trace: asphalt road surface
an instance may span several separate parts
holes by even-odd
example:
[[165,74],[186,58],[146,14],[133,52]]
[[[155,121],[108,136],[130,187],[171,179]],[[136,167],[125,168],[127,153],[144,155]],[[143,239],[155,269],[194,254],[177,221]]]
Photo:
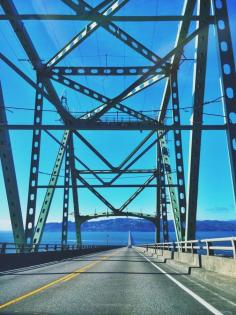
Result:
[[134,249],[122,248],[83,256],[52,263],[9,271],[0,274],[0,313],[7,314],[42,314],[107,314],[111,315],[120,314],[173,314],[177,315],[224,314],[231,315],[236,314],[236,297],[230,296],[226,292],[222,292],[215,288],[192,279],[187,275],[176,273],[163,263],[158,263],[156,259],[147,258]]

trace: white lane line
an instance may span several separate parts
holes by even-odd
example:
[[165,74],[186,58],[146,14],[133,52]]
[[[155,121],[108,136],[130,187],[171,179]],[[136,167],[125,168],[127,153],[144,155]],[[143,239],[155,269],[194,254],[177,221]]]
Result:
[[180,282],[170,275],[165,271],[150,260],[141,253],[137,251],[142,257],[143,257],[151,264],[162,273],[178,286],[187,293],[191,296],[202,305],[211,312],[215,315],[223,315],[223,313],[222,313],[213,306],[206,301],[191,290],[185,286]]
[[[213,295],[218,296],[216,297],[236,307],[236,303],[235,303],[227,298],[224,297],[218,293],[217,293],[213,291],[209,288],[202,284],[197,282],[189,277],[182,275],[180,276],[182,277],[188,281],[193,283],[195,285],[200,287],[205,290],[209,292]],[[166,266],[167,269],[170,269],[169,266]]]
[[215,292],[203,285],[195,281],[194,280],[187,277],[183,275],[181,276],[184,277],[186,280],[191,282],[195,284],[194,285],[198,286],[202,288],[207,291],[208,291],[213,295],[217,296],[217,298],[221,299],[226,302],[227,302],[233,306],[235,306],[236,308],[236,303],[235,303],[232,301],[226,298]]

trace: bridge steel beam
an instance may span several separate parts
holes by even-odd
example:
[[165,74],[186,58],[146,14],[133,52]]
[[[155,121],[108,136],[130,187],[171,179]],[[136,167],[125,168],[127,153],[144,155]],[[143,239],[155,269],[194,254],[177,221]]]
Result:
[[117,213],[117,209],[110,203],[91,185],[77,172],[76,171],[76,176],[78,180],[94,194],[98,199],[102,202],[111,210],[115,213],[116,211]]
[[[139,173],[145,174],[149,174],[154,172],[156,170],[154,169],[130,169],[132,170],[128,170],[125,172],[123,173],[130,174],[141,174]],[[114,174],[119,172],[119,170],[118,169],[110,170],[103,170],[99,169],[101,170],[93,170],[93,173],[100,174]],[[92,171],[83,170],[79,170],[77,171],[81,174],[92,174]]]
[[151,131],[135,148],[119,165],[117,168],[119,170],[121,170],[124,165],[138,152],[141,147],[142,149],[142,147],[152,136],[155,132],[156,131]]
[[81,135],[82,134],[75,130],[73,130],[74,133],[77,138],[81,140],[81,142],[82,142],[97,156],[108,168],[112,170],[113,168],[114,170],[114,166],[99,152],[90,142],[86,140],[86,138]]
[[[148,71],[152,68],[149,66],[130,66],[112,67],[114,66],[99,67],[93,66],[95,67],[73,67],[75,66],[69,67],[71,66],[64,67],[56,66],[58,67],[54,67],[47,69],[45,69],[45,73],[50,76],[56,75],[85,76],[83,75],[90,76],[132,76],[141,75],[147,71]],[[156,74],[166,74],[166,71],[165,71],[158,69]]]
[[[171,59],[172,57],[172,64],[178,65],[181,58],[181,53],[184,45],[184,41],[188,42],[190,38],[190,37],[186,40],[191,20],[190,19],[193,13],[194,8],[196,3],[196,0],[186,0],[184,5],[183,14],[183,16],[187,19],[180,23],[180,27],[179,27],[175,48],[173,52],[172,50],[173,53],[168,54]],[[164,102],[161,107],[160,115],[158,120],[162,121],[165,115],[163,117],[163,113],[165,113],[167,105],[169,100],[170,94],[170,90],[167,83],[166,88],[164,94]],[[90,113],[97,114],[99,107],[102,112],[106,111],[105,110],[106,104],[100,106]],[[152,68],[154,70],[158,69],[158,66],[162,68],[165,63],[165,62],[162,63],[163,58],[157,62],[157,67],[153,66]],[[122,97],[121,98],[126,94],[132,93],[133,88],[133,86],[135,90],[136,85],[138,86],[139,84],[133,84],[131,88],[130,87],[127,89],[128,93],[122,93]],[[137,81],[141,84],[143,83],[142,77]],[[117,102],[112,102],[109,107]],[[152,70],[150,70],[150,75],[151,73]]]
[[[2,166],[2,169],[5,186],[8,204],[9,211],[13,234],[14,242],[16,244],[24,244],[24,228],[20,201],[17,181],[15,168],[12,149],[10,136],[9,131],[4,128],[0,128],[0,158]],[[4,101],[1,83],[0,81],[0,124],[7,124],[7,118]],[[17,252],[19,249],[17,247]]]
[[70,152],[69,158],[69,162],[71,173],[72,192],[73,200],[73,205],[75,222],[76,232],[76,237],[77,245],[81,245],[82,244],[81,231],[81,222],[79,208],[79,202],[77,186],[77,176],[76,172],[75,161],[74,147],[73,132],[70,136],[69,141],[69,154]]
[[[156,182],[157,186],[156,191],[156,213],[155,232],[155,243],[160,243],[160,230],[161,204],[161,181],[160,183],[161,170],[159,166],[160,166],[160,147],[159,142],[157,142],[156,147]],[[158,140],[158,133],[156,133],[156,136]]]
[[217,46],[220,64],[219,66],[220,74],[220,83],[222,95],[224,96],[223,101],[224,108],[225,114],[225,119],[228,125],[227,133],[228,147],[230,161],[232,181],[233,185],[234,197],[236,203],[236,82],[235,63],[234,59],[231,35],[228,15],[227,4],[226,0],[221,0],[219,1],[211,1],[212,5],[213,11],[215,18],[215,27],[217,42]]
[[25,238],[25,243],[31,244],[33,240],[34,229],[35,225],[35,220],[37,200],[37,192],[39,164],[40,158],[41,136],[42,131],[36,127],[41,126],[42,122],[43,100],[42,92],[44,89],[44,84],[42,79],[38,74],[37,78],[37,82],[38,90],[36,90],[35,102],[34,117],[34,124],[36,128],[33,132],[31,152],[31,158],[29,180],[28,197],[26,213]]
[[[174,223],[176,232],[176,236],[178,241],[184,240],[185,236],[185,230],[184,232],[186,216],[182,213],[180,209],[186,207],[180,198],[179,199],[180,195],[176,196],[176,192],[173,190],[169,191],[171,199],[172,210],[174,215]],[[180,22],[176,38],[175,47],[179,47],[179,46],[187,37],[194,9],[196,4],[196,0],[185,0],[182,13],[184,20]],[[170,98],[171,94],[171,89],[173,89],[173,86],[171,86],[171,76],[169,76],[166,81],[166,83],[160,108],[160,112],[157,119],[158,123],[164,123],[166,112]],[[171,62],[171,67],[174,72],[176,72],[180,62],[183,48],[182,46],[182,50],[177,51],[172,57]],[[167,149],[167,145],[164,136],[161,143],[161,147],[165,152]],[[165,162],[164,166],[168,165],[170,166],[169,158],[168,155],[164,155]],[[168,181],[172,181],[172,176],[170,173],[166,176]],[[177,176],[181,175],[183,177],[183,173],[178,172],[178,167],[177,169]],[[179,137],[175,130],[174,132],[175,138]],[[175,145],[175,149],[179,150],[180,147]],[[178,160],[180,159],[175,159],[178,164],[182,162]],[[179,204],[177,201],[177,197],[180,202]],[[174,123],[175,126],[180,125],[175,123]],[[184,171],[182,166],[178,166],[182,168],[183,172]],[[176,118],[180,120],[180,117]],[[178,138],[177,141],[181,141]],[[175,116],[179,116],[178,114]],[[180,207],[180,203],[182,204]],[[173,103],[173,97],[172,100]]]
[[[90,184],[88,185],[92,188],[106,188],[104,189],[113,188],[154,188],[159,187],[156,183],[154,184],[147,184],[149,185],[143,184],[123,184],[109,185],[109,183],[104,183],[103,185],[95,184]],[[43,185],[39,185],[36,187],[41,189],[50,188],[54,188],[61,189],[65,187],[63,183],[63,185],[45,185],[41,184]],[[88,187],[82,184],[76,184],[74,187],[81,188],[86,188]],[[165,187],[178,187],[178,185],[176,184],[170,185],[166,184]],[[69,188],[73,188],[73,187],[73,185],[69,185]]]
[[[2,0],[1,5],[5,13],[10,16],[9,21],[15,33],[23,48],[31,63],[36,70],[43,68],[43,64],[29,35],[22,21],[18,18],[19,15],[15,6],[14,5],[12,0]],[[50,102],[51,101],[57,110],[63,120],[69,122],[73,121],[73,116],[68,112],[66,110],[62,105],[58,96],[49,78],[45,78],[44,83],[46,89],[51,98]],[[5,61],[6,63],[6,58]]]
[[[77,82],[69,78],[62,75],[56,74],[51,75],[51,79],[64,85],[72,89],[96,100],[96,101],[105,102],[107,103],[111,101],[111,99]],[[134,117],[141,120],[146,121],[155,121],[152,118],[142,113],[130,108],[127,106],[120,103],[119,103],[115,105],[116,109],[126,114]],[[157,81],[152,78],[147,80],[147,83],[142,86],[139,90],[146,88],[151,85],[157,82]],[[77,119],[84,120],[91,118],[89,113],[82,116]],[[157,75],[156,77],[160,78],[159,80],[165,76],[161,76]],[[135,90],[131,93],[135,94],[137,91]]]
[[[108,23],[103,23],[102,26],[105,29],[117,38],[123,42],[131,48],[150,61],[154,63],[158,61],[161,58],[153,52],[123,30],[122,29],[121,27],[116,25],[115,23],[110,22]],[[75,11],[78,15],[79,14],[80,7],[76,4],[71,0],[62,0],[62,1]],[[80,5],[85,7],[84,8],[88,14],[88,10],[95,10],[96,8],[95,9],[88,4],[83,0],[80,0]]]
[[[98,21],[100,22],[90,22],[90,23],[86,25],[86,27],[75,36],[61,49],[46,63],[46,67],[51,67],[55,65],[79,45],[87,38],[97,29],[106,22]],[[101,16],[102,15],[106,16],[113,15],[126,4],[129,0],[106,0],[108,1],[104,1],[104,5],[111,2],[111,4],[101,12]]]
[[[80,163],[85,169],[84,171],[89,173],[90,174],[94,175],[94,176],[97,180],[103,184],[104,182],[97,174],[100,172],[96,172],[92,170],[88,167],[86,163],[85,163],[75,155],[74,154],[74,159]],[[45,132],[57,143],[60,145],[62,145],[58,139],[48,131],[46,130]]]
[[[177,35],[176,38],[175,47],[178,47],[183,40],[187,37],[191,21],[196,3],[197,0],[185,0],[182,12],[182,16],[184,17],[184,20],[180,22]],[[166,112],[170,97],[170,77],[168,77],[166,81],[165,87],[160,107],[160,111],[157,119],[159,123],[160,122],[163,122],[165,118],[166,114]],[[181,58],[182,52],[181,50],[179,51],[173,55],[171,61],[172,69],[174,69],[178,68]]]
[[67,143],[66,147],[65,156],[65,164],[64,173],[64,183],[63,202],[62,222],[62,228],[61,241],[62,245],[67,245],[68,233],[68,225],[69,205],[69,199],[70,195],[69,194],[70,174],[70,155],[69,146]]
[[132,122],[128,121],[124,122],[91,122],[83,121],[85,122],[80,121],[80,122],[73,125],[64,125],[44,124],[38,127],[37,127],[32,124],[3,124],[2,127],[9,130],[33,130],[38,128],[45,131],[52,130],[69,130],[74,131],[75,129],[82,130],[95,130],[99,131],[108,130],[112,130],[127,131],[125,130],[142,131],[146,130],[150,131],[153,130],[157,131],[159,130],[167,132],[171,130],[178,130],[187,131],[195,129],[203,130],[207,131],[222,130],[228,130],[228,124],[208,124],[199,126],[186,124],[180,125],[182,126],[177,126],[173,124],[169,125],[162,125],[164,124],[159,125],[155,122],[153,123],[147,122]]
[[[90,13],[82,14],[86,11],[83,9],[80,14],[74,15],[76,14],[19,14],[18,19],[23,20],[36,20],[34,21],[40,20],[51,21],[55,20],[70,21],[97,21],[118,22],[153,22],[184,21],[186,18],[181,15],[164,15],[158,16],[154,15],[140,16],[139,15],[123,16],[118,15],[109,17],[102,16],[98,14],[92,14]],[[0,20],[7,20],[13,17],[5,14],[0,14]],[[189,18],[192,21],[199,21],[199,16],[194,15]],[[210,16],[211,23],[214,24],[214,16]]]
[[[153,74],[157,69],[167,65],[168,61],[176,54],[181,52],[184,46],[186,45],[198,35],[205,25],[202,25],[194,31],[187,37],[183,40],[181,42],[178,46],[173,49],[168,53],[160,60],[149,70],[117,96],[113,98],[110,102],[106,103],[103,104],[91,111],[86,116],[94,121],[95,121],[101,118],[106,112],[115,107],[116,103],[117,104],[124,99],[128,98],[130,96],[134,95],[134,93],[138,93],[140,90],[140,86],[144,83],[146,79],[153,75]],[[209,24],[209,22],[205,22],[205,24]]]
[[171,206],[173,214],[176,237],[177,241],[182,241],[184,238],[184,226],[182,223],[182,218],[180,213],[180,209],[178,200],[178,196],[176,194],[176,189],[177,188],[173,187],[173,181],[174,183],[173,177],[169,154],[167,142],[163,132],[159,130],[159,135],[160,139],[159,144],[160,144],[162,160],[163,165],[167,183],[168,185],[168,191],[169,193]]
[[117,210],[122,211],[139,195],[155,178],[155,174],[154,174],[152,175],[151,175],[141,187],[139,187],[137,191],[132,194],[128,200]]
[[[196,52],[196,62],[194,66],[193,99],[193,112],[192,121],[193,127],[202,125],[203,119],[203,108],[205,89],[206,68],[207,62],[208,36],[209,29],[206,23],[210,13],[210,1],[206,0],[198,0],[198,14],[201,18],[196,24],[197,28],[206,25],[198,35],[195,42]],[[197,208],[198,194],[199,176],[200,162],[201,140],[202,134],[201,130],[197,127],[190,132],[190,142],[189,165],[188,201],[186,223],[186,240],[195,239]]]
[[163,158],[162,154],[162,150],[160,144],[158,144],[159,149],[158,152],[158,166],[160,175],[159,180],[161,186],[159,191],[160,207],[160,215],[162,219],[162,226],[163,242],[168,242],[169,240],[168,224],[167,207],[167,203],[166,190],[165,186],[166,178],[165,180],[167,174],[165,174],[165,170]]
[[[49,212],[55,190],[55,188],[53,187],[49,187],[46,192],[37,223],[34,234],[33,239],[33,244],[37,246],[41,241],[46,222]],[[66,145],[68,141],[70,135],[70,131],[65,131],[61,142],[62,145],[60,146],[55,162],[49,183],[49,186],[55,186],[57,183],[63,159],[65,152]]]
[[[84,221],[85,216],[81,216],[79,210],[78,187],[87,188],[105,204],[116,215],[124,215],[123,211],[145,188],[156,187],[156,214],[150,220],[160,227],[160,214],[162,217],[164,242],[168,242],[167,193],[168,188],[174,220],[177,241],[195,238],[201,135],[202,130],[227,130],[228,144],[235,197],[236,197],[236,130],[235,125],[236,77],[227,11],[226,0],[211,0],[214,16],[210,16],[210,0],[185,0],[182,17],[178,17],[179,27],[174,48],[165,56],[161,58],[136,40],[111,21],[114,14],[126,4],[129,0],[104,0],[94,8],[83,0],[79,0],[77,5],[73,0],[61,0],[76,12],[83,19],[90,14],[94,19],[79,33],[72,39],[44,65],[41,60],[24,26],[12,0],[2,0],[1,5],[37,74],[37,80],[36,84],[19,69],[0,53],[0,58],[4,61],[36,90],[35,117],[34,125],[8,125],[6,118],[1,127],[0,132],[11,130],[33,130],[33,138],[26,226],[26,241],[38,245],[41,240],[44,228],[56,188],[64,188],[63,209],[63,220],[66,230],[64,240],[62,226],[62,243],[67,241],[68,208],[69,202],[69,189],[72,187],[77,243],[81,245],[81,225]],[[125,67],[59,67],[55,65],[100,27],[103,28],[153,63],[153,66]],[[207,52],[208,26],[214,21],[215,25],[220,59],[221,86],[226,117],[224,125],[202,125]],[[147,137],[116,167],[103,157],[77,130],[151,130]],[[181,125],[180,120],[177,71],[185,45],[196,38],[196,55],[193,109],[193,125]],[[140,77],[117,96],[111,99],[70,79],[66,75],[139,75]],[[39,163],[41,130],[51,129],[56,130],[65,130],[51,177],[49,185],[38,185],[38,169]],[[155,119],[120,103],[139,92],[165,78],[168,76],[164,92],[159,116]],[[64,108],[52,84],[51,79],[92,98],[101,103],[97,108],[76,118]],[[138,185],[112,185],[120,176],[131,171],[130,167],[156,144],[157,146],[157,166],[145,183]],[[89,169],[86,164],[75,156],[73,140],[74,134],[102,160],[109,169],[110,174],[116,174],[112,180],[108,182],[102,180],[97,174],[107,174],[102,171],[96,171]],[[139,186],[137,191],[118,209],[112,206],[95,188],[125,187],[134,187]],[[191,140],[188,206],[186,208],[186,199],[181,130],[191,130]],[[53,104],[63,120],[64,125],[42,125],[42,112],[43,98],[47,99]],[[110,109],[115,109],[129,116],[136,118],[135,122],[116,122],[106,123],[101,120]],[[177,185],[173,183],[175,178],[172,174],[171,161],[165,136],[168,130],[174,130],[174,141]],[[47,186],[47,191],[35,230],[34,229],[37,189]],[[171,126],[165,124],[166,112],[171,98],[174,122]],[[65,153],[65,174],[64,185],[57,185],[57,181]],[[81,175],[91,174],[100,181],[102,185],[92,185]],[[132,158],[156,132],[157,138],[132,160]],[[188,36],[191,20],[197,21],[195,30]],[[76,169],[75,161],[81,163],[87,173]],[[193,17],[195,4],[198,3],[198,15]],[[157,184],[152,184],[152,180],[156,180]],[[160,240],[160,235],[156,234],[156,238]],[[187,222],[185,232],[185,218]]]
[[[164,132],[160,135],[159,135],[157,139],[155,139],[142,151],[127,165],[124,168],[124,169],[119,170],[118,174],[108,183],[110,184],[114,183],[116,180],[134,164],[146,153],[153,147],[154,147],[155,144],[162,139],[162,137],[167,133],[165,132]],[[148,138],[146,136],[146,138],[144,140]],[[150,133],[149,135],[151,135]]]
[[[174,146],[175,150],[174,155],[175,153],[176,174],[177,184],[178,184],[177,189],[178,208],[179,214],[181,227],[182,241],[185,237],[186,215],[186,193],[185,186],[184,165],[183,156],[182,141],[182,137],[181,130],[174,130]],[[178,77],[177,71],[173,71],[170,78],[171,94],[172,103],[173,121],[174,125],[181,126],[180,115],[179,96],[178,81],[177,77]]]
[[[152,215],[145,215],[133,212],[122,212],[118,215],[120,216],[127,217],[135,217],[142,218],[151,222],[155,224],[156,217]],[[81,215],[80,217],[83,224],[84,222],[95,218],[108,217],[113,217],[117,216],[117,214],[111,213],[102,213],[104,214],[88,215]]]

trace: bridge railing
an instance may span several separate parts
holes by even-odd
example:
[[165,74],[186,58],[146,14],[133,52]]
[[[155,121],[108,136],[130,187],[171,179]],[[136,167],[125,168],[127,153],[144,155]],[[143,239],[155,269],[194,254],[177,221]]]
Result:
[[155,251],[160,250],[166,250],[176,252],[176,251],[180,252],[197,253],[210,256],[211,255],[231,257],[236,259],[236,237],[225,237],[223,238],[216,238],[197,240],[193,240],[177,242],[171,242],[151,244],[140,245],[138,246],[143,247],[147,250],[150,248],[154,249]]
[[108,247],[105,245],[80,245],[72,244],[68,245],[60,244],[41,244],[37,245],[33,244],[34,245],[28,244],[18,244],[12,243],[0,242],[0,254],[4,254],[20,252],[24,253],[25,252],[35,252],[64,251],[68,251],[79,250],[90,249],[103,248]]
[[201,246],[206,251],[207,255],[214,255],[215,252],[229,251],[231,252],[234,259],[236,259],[236,237],[229,237],[225,238],[222,238],[206,239],[200,241],[206,245]]

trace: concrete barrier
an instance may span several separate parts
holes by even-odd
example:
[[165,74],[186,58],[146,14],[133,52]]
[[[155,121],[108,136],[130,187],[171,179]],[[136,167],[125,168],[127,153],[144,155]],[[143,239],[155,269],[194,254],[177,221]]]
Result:
[[191,272],[191,268],[199,268],[200,266],[200,259],[199,255],[190,253],[174,252],[172,256],[172,259],[166,260],[166,263],[170,266],[172,267],[179,272],[186,274],[190,274]]
[[174,255],[173,259],[181,263],[186,264],[191,267],[200,267],[200,255],[198,254],[189,253],[179,252],[175,252]]
[[45,252],[22,253],[14,254],[16,253],[8,254],[0,254],[0,271],[5,271],[18,268],[27,267],[40,264],[56,261],[83,255],[90,253],[108,250],[118,247],[110,247],[103,246],[95,248],[86,248],[78,250],[51,251]]
[[234,259],[216,256],[203,256],[202,254],[201,259],[201,266],[203,269],[217,273],[231,277],[236,279],[236,260]]
[[160,249],[155,250],[154,248],[148,248],[148,252],[145,247],[142,248],[138,247],[135,249],[142,249],[142,251],[153,256],[154,255],[166,262],[169,265],[181,272],[190,273],[192,268],[199,268],[219,274],[227,276],[236,279],[236,261],[235,259],[216,256],[199,255],[199,254],[180,252],[174,252],[166,250]]
[[167,250],[157,249],[155,253],[157,257],[162,257],[164,259],[172,259],[173,257],[173,252]]
[[[236,286],[236,261],[235,259],[216,256],[199,255],[199,254],[180,252],[174,252],[166,250],[158,249],[155,255],[158,259],[157,262],[163,262],[167,264],[172,269],[181,274],[188,275],[194,278],[198,281],[202,281],[206,283],[210,286],[217,287],[218,289],[225,290],[235,296]],[[137,248],[138,250],[147,254],[146,248]],[[153,254],[153,249],[149,248],[148,252]]]

